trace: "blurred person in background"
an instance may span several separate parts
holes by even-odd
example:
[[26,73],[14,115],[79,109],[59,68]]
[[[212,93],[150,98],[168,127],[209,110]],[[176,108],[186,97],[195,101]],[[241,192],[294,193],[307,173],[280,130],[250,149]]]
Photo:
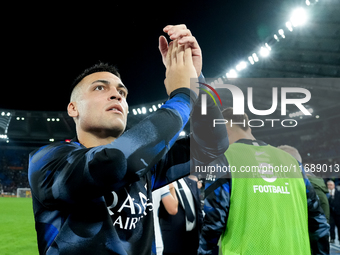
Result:
[[170,184],[165,186],[152,192],[153,202],[153,214],[154,218],[155,240],[155,254],[158,255],[162,255],[163,253],[163,244],[160,227],[158,214],[159,216],[159,209],[160,203],[161,201],[164,206],[164,207],[169,214],[172,215],[176,215],[178,210],[178,201],[173,183]]
[[[323,179],[314,175],[311,171],[305,170],[306,175],[313,186],[318,197],[320,202],[320,205],[326,217],[328,224],[329,222],[330,214],[328,198],[327,197],[328,190]],[[301,167],[302,165],[302,158],[298,150],[295,148],[291,146],[287,145],[283,145],[276,147],[290,154],[296,159],[297,159]],[[305,163],[303,164],[307,167],[303,169],[309,169],[310,165],[309,163]]]
[[[201,203],[201,209],[203,214],[204,199],[203,180],[199,180],[199,178],[195,175],[192,174],[187,177],[195,181],[196,183],[197,181],[197,186],[199,191],[199,195]],[[203,215],[204,217],[204,214]]]
[[339,190],[335,188],[335,184],[332,180],[328,180],[330,181],[327,181],[327,185],[329,193],[329,197],[330,217],[330,243],[334,243],[335,241],[335,226],[337,227],[338,237],[339,240],[340,238],[340,192]]
[[[289,173],[272,170],[268,167],[293,166],[299,170],[299,162],[288,153],[255,139],[248,124],[248,115],[233,115],[233,108],[226,108],[222,113],[225,121],[227,130],[229,142],[229,147],[224,155],[211,162],[208,166],[220,166],[233,167],[231,171],[227,171],[221,176],[211,173],[207,174],[205,193],[205,201],[204,208],[205,214],[198,254],[218,254],[217,244],[220,237],[222,253],[227,254],[296,255],[329,254],[329,245],[328,236],[329,226],[321,208],[314,189],[303,171],[294,171]],[[254,166],[256,171],[246,171],[248,166],[250,170]]]
[[203,219],[197,182],[188,177],[185,177],[174,182],[174,185],[177,197],[179,201],[178,211],[176,215],[172,215],[168,213],[164,204],[163,200],[160,206],[159,215],[160,224],[164,247],[163,255],[197,255],[198,244],[199,242],[199,237]]

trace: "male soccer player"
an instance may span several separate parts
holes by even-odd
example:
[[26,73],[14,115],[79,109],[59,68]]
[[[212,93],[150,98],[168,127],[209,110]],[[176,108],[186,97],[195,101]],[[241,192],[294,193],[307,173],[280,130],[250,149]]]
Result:
[[224,119],[228,121],[226,125],[229,139],[229,147],[225,154],[212,162],[209,166],[215,166],[215,170],[220,169],[224,166],[229,166],[230,171],[216,178],[209,173],[206,183],[204,211],[205,215],[198,254],[213,254],[214,248],[216,251],[218,241],[221,235],[221,249],[223,254],[264,255],[311,255],[311,247],[314,254],[329,254],[328,234],[329,226],[323,213],[313,187],[299,167],[298,161],[286,152],[255,139],[248,124],[248,115],[233,115],[233,108],[227,108],[222,112]]
[[[221,155],[228,145],[225,127],[210,133],[209,144],[212,140],[215,147],[207,147],[204,138],[195,133],[195,129],[212,121],[193,117],[193,136],[177,140],[179,134],[187,122],[192,109],[201,105],[189,103],[196,99],[196,95],[189,89],[191,77],[197,77],[201,72],[202,63],[201,52],[196,40],[184,25],[168,26],[163,30],[174,40],[168,45],[165,37],[160,37],[159,46],[166,68],[165,86],[170,99],[160,109],[123,134],[126,124],[128,106],[126,100],[128,91],[115,68],[101,64],[86,70],[76,81],[68,108],[68,114],[75,119],[77,138],[69,143],[59,142],[45,146],[31,153],[29,165],[29,180],[32,191],[34,213],[40,254],[82,254],[132,254],[139,255],[150,254],[153,238],[152,191],[189,174],[189,163],[192,155],[207,159]],[[219,109],[211,104],[211,118],[222,118]],[[189,151],[190,138],[198,149]],[[201,111],[194,109],[192,115]]]

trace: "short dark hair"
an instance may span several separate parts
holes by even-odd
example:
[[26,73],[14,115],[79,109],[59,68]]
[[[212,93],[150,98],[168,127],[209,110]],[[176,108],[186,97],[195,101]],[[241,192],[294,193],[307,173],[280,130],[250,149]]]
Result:
[[241,129],[245,131],[248,130],[249,126],[248,123],[249,119],[247,114],[245,113],[242,115],[234,115],[233,113],[233,109],[232,107],[228,107],[222,111],[222,114],[225,120],[228,120],[228,123],[231,119],[234,122],[245,122],[245,125],[238,125]]
[[89,68],[84,70],[74,81],[72,84],[71,89],[72,92],[75,86],[84,78],[89,75],[93,73],[100,72],[109,72],[115,75],[119,78],[121,79],[121,77],[116,66],[111,65],[107,63],[99,62],[100,63],[96,64]]

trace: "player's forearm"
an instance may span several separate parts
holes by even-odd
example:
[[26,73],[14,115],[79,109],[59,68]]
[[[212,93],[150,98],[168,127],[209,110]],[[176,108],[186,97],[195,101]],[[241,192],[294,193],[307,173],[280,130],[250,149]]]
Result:
[[[173,181],[184,176],[189,175],[189,167],[198,164],[207,163],[220,156],[227,150],[229,144],[225,125],[217,125],[220,127],[213,128],[212,125],[213,119],[218,119],[223,118],[219,109],[210,98],[207,105],[208,113],[207,115],[201,115],[201,101],[199,99],[195,101],[191,101],[191,103],[194,107],[190,124],[191,124],[192,134],[186,138],[177,140],[175,145],[161,161],[157,163],[154,173],[156,177],[153,185],[153,189],[158,188],[166,183]],[[199,78],[199,82],[205,82],[203,74]],[[189,162],[193,156],[195,160],[190,163]]]
[[[191,144],[191,148],[195,154],[195,158],[202,162],[206,161],[210,161],[224,153],[227,149],[229,145],[228,137],[225,125],[217,125],[213,128],[213,123],[214,119],[223,119],[222,113],[219,108],[214,102],[210,96],[205,93],[204,91],[200,90],[200,94],[197,101],[194,106],[192,117],[192,136],[194,140]],[[201,113],[202,101],[202,94],[206,94],[207,104],[207,112],[205,115]],[[203,83],[203,76],[200,76],[200,82]]]

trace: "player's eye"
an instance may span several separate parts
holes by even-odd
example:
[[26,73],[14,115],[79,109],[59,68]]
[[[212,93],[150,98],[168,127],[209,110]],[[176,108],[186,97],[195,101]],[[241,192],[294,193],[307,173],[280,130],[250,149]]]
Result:
[[103,90],[104,90],[104,86],[100,85],[99,85],[95,87],[95,90],[100,90],[98,91]]
[[123,96],[124,97],[125,97],[127,93],[126,94],[125,90],[119,90],[119,94]]

